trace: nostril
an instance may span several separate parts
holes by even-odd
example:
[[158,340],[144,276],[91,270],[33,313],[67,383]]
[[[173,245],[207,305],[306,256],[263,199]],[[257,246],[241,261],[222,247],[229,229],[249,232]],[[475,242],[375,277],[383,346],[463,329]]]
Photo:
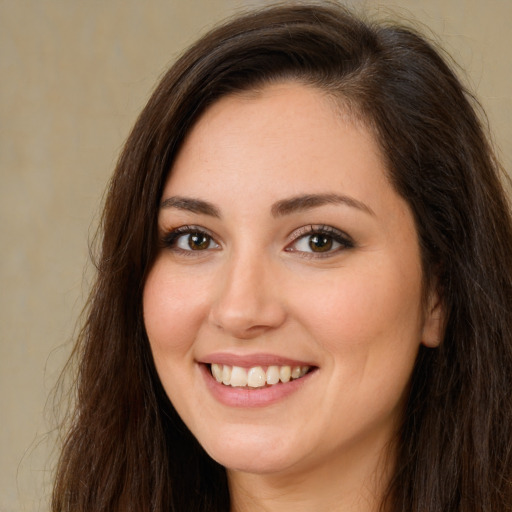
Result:
[[282,294],[277,292],[275,285],[276,278],[274,270],[271,276],[269,266],[260,256],[256,256],[247,249],[243,254],[238,254],[229,261],[229,269],[219,282],[217,293],[213,298],[209,315],[209,319],[212,324],[236,338],[243,339],[250,339],[281,325],[286,317]]
[[243,340],[246,339],[252,339],[280,326],[284,323],[285,316],[284,312],[276,311],[266,311],[263,307],[258,314],[252,314],[248,311],[222,310],[216,308],[211,311],[209,319],[214,327],[237,339]]

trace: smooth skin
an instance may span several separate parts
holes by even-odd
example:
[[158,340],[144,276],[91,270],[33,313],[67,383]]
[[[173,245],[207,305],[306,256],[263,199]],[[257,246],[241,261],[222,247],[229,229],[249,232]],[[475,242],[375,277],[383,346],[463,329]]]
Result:
[[[145,323],[158,374],[174,407],[208,453],[227,468],[233,511],[376,511],[393,466],[392,440],[399,424],[412,370],[420,344],[435,347],[440,341],[442,312],[436,292],[431,291],[425,305],[419,247],[413,218],[408,206],[389,183],[384,161],[373,135],[322,91],[292,81],[220,99],[204,113],[185,139],[165,185],[158,222],[163,244],[146,282],[143,297]],[[249,357],[262,353],[305,361],[316,368],[293,393],[264,407],[228,407],[215,398],[206,383],[204,362],[218,352]]]

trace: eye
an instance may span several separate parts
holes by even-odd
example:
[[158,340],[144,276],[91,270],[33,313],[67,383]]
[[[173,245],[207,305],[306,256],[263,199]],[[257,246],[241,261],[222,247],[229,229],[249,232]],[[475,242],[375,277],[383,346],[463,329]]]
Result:
[[214,249],[220,249],[219,245],[209,233],[202,229],[192,226],[182,226],[167,233],[162,239],[164,247],[177,251],[184,252],[199,252]]
[[213,242],[212,238],[208,235],[204,233],[200,232],[191,233],[177,237],[175,243],[175,247],[184,250],[200,251],[205,250],[211,248]]
[[344,249],[353,248],[354,244],[350,237],[341,231],[330,226],[306,226],[294,232],[291,236],[294,240],[284,249],[289,252],[297,252],[305,254],[311,257],[324,257],[332,255]]

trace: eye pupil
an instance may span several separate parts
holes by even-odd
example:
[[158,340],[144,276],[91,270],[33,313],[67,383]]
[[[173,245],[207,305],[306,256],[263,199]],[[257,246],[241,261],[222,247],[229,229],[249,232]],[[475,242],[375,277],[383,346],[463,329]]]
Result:
[[199,250],[208,249],[210,242],[210,238],[206,235],[202,233],[190,233],[188,240],[188,244],[191,250]]
[[333,241],[331,236],[320,234],[315,234],[310,237],[309,241],[309,245],[312,251],[317,252],[322,252],[329,251],[333,245]]

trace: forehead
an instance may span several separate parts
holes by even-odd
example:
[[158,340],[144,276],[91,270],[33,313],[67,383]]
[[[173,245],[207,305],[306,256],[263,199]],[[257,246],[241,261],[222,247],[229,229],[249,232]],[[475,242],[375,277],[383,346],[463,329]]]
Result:
[[202,196],[206,195],[214,201],[245,197],[254,205],[258,197],[270,201],[279,200],[283,194],[288,196],[306,193],[325,193],[331,191],[357,196],[362,200],[377,188],[389,188],[386,169],[379,147],[370,130],[351,116],[327,94],[315,88],[295,83],[283,83],[265,87],[259,90],[229,95],[218,100],[201,116],[185,139],[172,168],[163,195],[172,194]]

